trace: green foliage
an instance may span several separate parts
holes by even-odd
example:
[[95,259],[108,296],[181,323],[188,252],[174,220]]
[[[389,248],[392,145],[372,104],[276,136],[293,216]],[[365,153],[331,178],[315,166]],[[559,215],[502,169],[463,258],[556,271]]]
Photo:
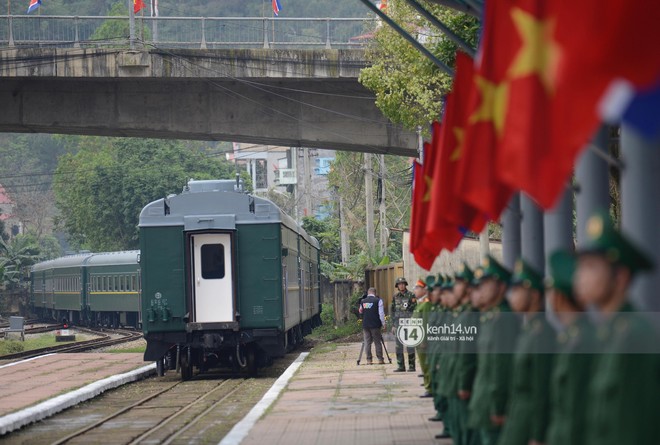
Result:
[[40,248],[35,237],[27,235],[18,235],[10,241],[0,240],[0,284],[10,289],[14,289],[27,286],[26,282],[22,280],[29,272],[29,267],[40,260]]
[[349,315],[349,321],[345,324],[337,327],[334,318],[334,309],[332,304],[323,304],[322,306],[321,316],[323,324],[313,330],[312,334],[309,337],[314,340],[325,341],[331,341],[344,338],[361,332],[361,324],[357,319],[355,315]]
[[[360,75],[360,82],[376,94],[376,104],[389,119],[412,130],[420,126],[425,130],[429,124],[440,116],[443,97],[451,88],[452,78],[444,73],[390,27],[384,25],[377,28],[373,44],[366,54],[373,66],[363,69]],[[432,53],[449,66],[454,66],[456,45],[446,38],[435,28],[402,0],[391,0],[388,4],[388,15],[427,47]],[[479,23],[475,18],[442,6],[428,4],[424,5],[439,19],[474,48],[477,41]]]
[[9,340],[5,339],[4,341],[0,341],[0,356],[5,355],[23,352],[25,348],[22,341],[14,340]]
[[321,259],[328,263],[339,262],[341,261],[339,226],[336,218],[328,218],[323,220],[319,220],[312,216],[305,216],[302,221],[302,225],[306,232],[319,240]]
[[137,139],[78,138],[77,154],[67,154],[61,158],[57,170],[55,185],[56,202],[61,213],[60,223],[64,227],[75,244],[93,250],[111,250],[133,249],[138,247],[138,232],[137,227],[140,211],[148,203],[169,194],[179,192],[190,178],[201,179],[236,178],[233,166],[224,160],[210,157],[192,143],[187,146],[183,142],[167,140]]

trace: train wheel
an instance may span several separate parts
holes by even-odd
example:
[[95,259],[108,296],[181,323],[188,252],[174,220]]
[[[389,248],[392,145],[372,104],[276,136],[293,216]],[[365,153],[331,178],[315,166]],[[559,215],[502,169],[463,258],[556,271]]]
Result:
[[256,377],[258,372],[256,356],[256,348],[253,346],[251,346],[246,349],[246,362],[248,374],[251,377]]
[[187,381],[192,377],[193,371],[191,352],[189,346],[184,352],[181,357],[181,377],[182,381]]
[[157,376],[161,377],[165,375],[165,368],[164,357],[162,357],[156,360],[156,362]]

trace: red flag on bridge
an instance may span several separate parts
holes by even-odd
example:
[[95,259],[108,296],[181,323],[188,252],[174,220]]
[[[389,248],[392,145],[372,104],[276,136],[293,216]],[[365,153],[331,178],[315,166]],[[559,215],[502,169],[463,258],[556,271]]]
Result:
[[134,13],[137,13],[145,7],[143,0],[133,0],[133,7]]

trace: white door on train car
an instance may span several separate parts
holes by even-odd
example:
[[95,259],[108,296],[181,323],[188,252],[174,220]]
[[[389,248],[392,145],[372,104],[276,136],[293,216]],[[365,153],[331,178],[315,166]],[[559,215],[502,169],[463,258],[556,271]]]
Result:
[[229,322],[234,321],[233,280],[231,238],[229,234],[214,234],[192,235],[193,253],[193,269],[194,279],[193,290],[194,294],[195,322]]

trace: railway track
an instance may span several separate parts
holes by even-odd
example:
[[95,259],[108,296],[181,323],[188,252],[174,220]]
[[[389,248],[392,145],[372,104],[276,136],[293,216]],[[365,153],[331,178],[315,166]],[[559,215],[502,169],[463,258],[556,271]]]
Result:
[[[136,340],[142,337],[142,333],[137,331],[120,330],[102,331],[98,331],[85,328],[76,328],[77,331],[89,333],[96,335],[101,335],[101,337],[89,340],[53,346],[0,356],[0,360],[26,359],[52,353],[63,353],[84,352],[95,349],[119,344]],[[122,335],[119,337],[113,337],[109,334],[117,334]]]
[[[60,329],[63,325],[57,324],[55,325],[50,325],[42,326],[27,328],[25,330],[25,334],[32,334],[48,332],[53,330]],[[0,338],[5,338],[5,332],[0,330]],[[5,326],[0,328],[5,328],[9,326],[9,325]],[[25,324],[31,324],[30,322]]]
[[[96,435],[107,435],[110,431],[113,442],[134,445],[145,443],[158,443],[162,445],[168,445],[176,441],[190,429],[196,426],[218,407],[244,387],[246,380],[232,379],[226,379],[214,382],[215,387],[208,389],[208,384],[176,382],[144,398],[111,413],[97,421],[51,443],[51,445],[62,445],[83,437],[87,441],[93,441]],[[151,407],[166,408],[167,412],[152,420],[144,412]],[[140,430],[122,428],[135,422],[142,423],[144,429]]]

